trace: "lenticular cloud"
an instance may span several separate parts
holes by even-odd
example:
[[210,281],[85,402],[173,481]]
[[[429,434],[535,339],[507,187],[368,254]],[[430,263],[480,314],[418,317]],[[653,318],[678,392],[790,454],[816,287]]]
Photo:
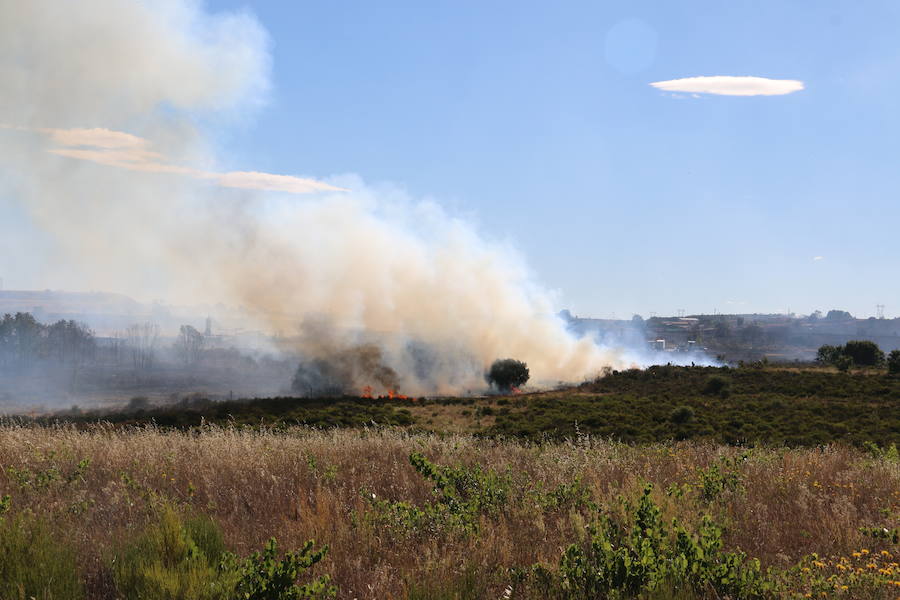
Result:
[[749,76],[700,76],[649,83],[652,86],[663,91],[736,96],[767,96],[789,94],[804,89],[804,82],[797,80],[777,79]]

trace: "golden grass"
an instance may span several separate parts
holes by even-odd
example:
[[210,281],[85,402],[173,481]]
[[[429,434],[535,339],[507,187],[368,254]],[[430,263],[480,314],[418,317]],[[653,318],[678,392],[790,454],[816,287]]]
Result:
[[[575,510],[541,511],[519,500],[536,487],[547,489],[580,477],[598,502],[613,505],[617,495],[634,497],[646,480],[655,484],[654,496],[667,517],[691,524],[708,512],[727,525],[726,545],[760,558],[764,565],[788,566],[813,551],[823,556],[846,556],[863,546],[877,547],[857,531],[862,526],[895,526],[900,509],[900,466],[842,447],[807,449],[756,449],[738,467],[742,487],[709,504],[690,494],[680,498],[664,494],[669,486],[698,482],[698,470],[745,450],[700,443],[634,447],[588,438],[544,445],[482,439],[461,434],[429,435],[379,429],[318,431],[298,428],[283,432],[258,432],[210,427],[199,433],[166,432],[152,427],[128,430],[96,426],[82,432],[70,427],[0,426],[0,495],[11,494],[13,511],[28,510],[51,519],[60,536],[76,546],[91,598],[115,598],[105,561],[112,547],[150,519],[152,498],[168,498],[187,510],[209,514],[222,526],[228,546],[242,555],[258,549],[273,535],[282,548],[298,547],[310,537],[331,547],[318,572],[330,572],[342,598],[404,598],[411,587],[452,588],[464,580],[479,596],[499,598],[509,580],[506,569],[540,562],[553,566],[566,545],[583,537],[588,514]],[[416,450],[438,464],[475,464],[512,474],[514,499],[496,518],[483,518],[478,536],[406,536],[367,525],[362,516],[368,508],[363,493],[422,504],[430,498],[430,486],[409,466],[408,455]],[[24,484],[28,473],[46,472],[54,466],[61,475],[46,485]],[[85,457],[92,461],[81,480],[65,481]]]

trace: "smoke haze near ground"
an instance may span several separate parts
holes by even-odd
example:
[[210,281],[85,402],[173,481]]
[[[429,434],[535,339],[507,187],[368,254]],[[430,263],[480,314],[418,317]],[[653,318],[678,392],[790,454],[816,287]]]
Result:
[[[468,222],[448,215],[434,202],[416,200],[390,185],[370,185],[351,174],[320,181],[255,173],[218,173],[215,151],[199,123],[220,127],[249,118],[262,106],[269,83],[269,42],[263,28],[247,13],[210,15],[196,2],[171,0],[147,3],[118,0],[92,0],[76,3],[0,0],[0,211],[10,216],[0,230],[17,255],[0,263],[8,279],[40,287],[109,290],[177,302],[222,302],[243,306],[265,329],[298,336],[299,352],[322,359],[356,345],[376,343],[403,390],[412,393],[450,393],[484,385],[482,373],[491,360],[510,356],[527,362],[536,384],[576,381],[631,364],[621,353],[572,336],[557,315],[553,295],[535,283],[519,255],[506,245],[487,240]],[[250,188],[285,190],[263,193]]]

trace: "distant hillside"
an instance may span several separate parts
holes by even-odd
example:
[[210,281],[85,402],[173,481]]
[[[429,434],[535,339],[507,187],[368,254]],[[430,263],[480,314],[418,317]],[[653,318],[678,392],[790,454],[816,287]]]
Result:
[[147,308],[126,295],[104,292],[70,292],[49,290],[37,291],[5,290],[0,292],[0,313],[30,312],[36,316],[43,315],[52,316],[74,314],[136,314]]
[[564,311],[560,315],[574,334],[592,336],[599,342],[631,348],[650,347],[671,353],[702,348],[711,356],[723,356],[727,361],[756,360],[766,357],[775,360],[813,360],[818,347],[825,344],[840,345],[854,339],[872,340],[886,351],[900,348],[900,319],[871,318],[858,319],[843,311],[831,311],[826,318],[818,314],[800,317],[781,314],[734,314],[698,315],[642,318],[638,316],[628,320],[614,320],[581,318]]

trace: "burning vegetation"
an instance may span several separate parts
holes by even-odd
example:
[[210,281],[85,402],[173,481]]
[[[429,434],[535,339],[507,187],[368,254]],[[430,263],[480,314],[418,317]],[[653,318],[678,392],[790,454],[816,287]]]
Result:
[[291,387],[292,391],[302,396],[311,397],[320,397],[354,395],[363,389],[363,397],[371,397],[373,390],[372,384],[376,384],[393,398],[399,386],[397,372],[383,362],[383,350],[372,344],[364,344],[336,351],[326,357],[309,359],[301,361],[294,375]]

